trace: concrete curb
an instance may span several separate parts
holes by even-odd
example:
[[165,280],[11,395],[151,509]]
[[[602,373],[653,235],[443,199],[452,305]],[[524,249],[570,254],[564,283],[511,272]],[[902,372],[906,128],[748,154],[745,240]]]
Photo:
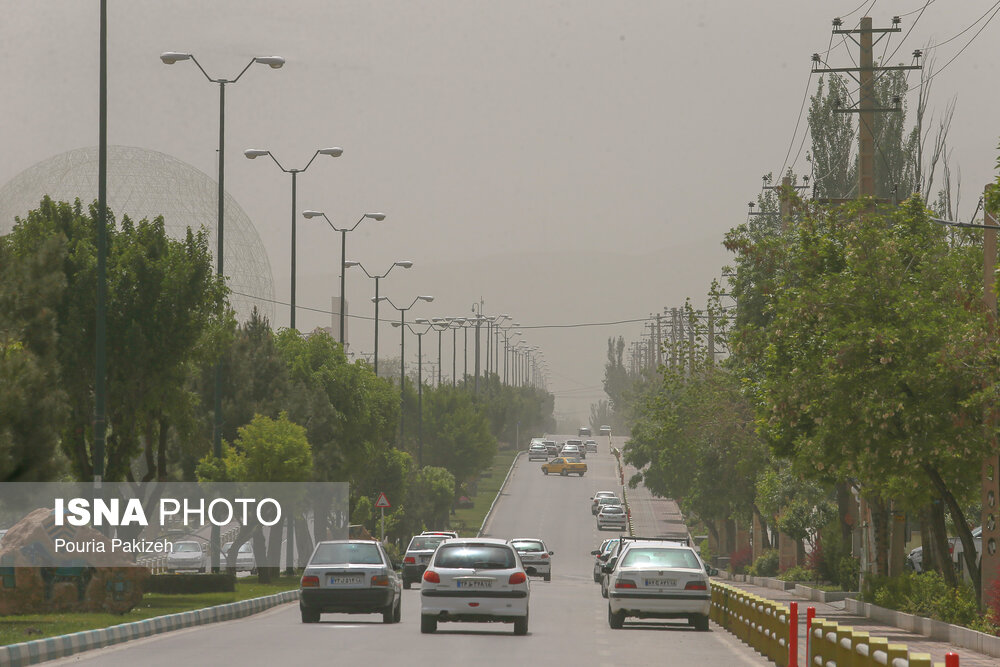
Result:
[[190,611],[167,615],[109,627],[14,644],[0,647],[0,664],[12,667],[34,664],[91,650],[179,629],[240,618],[261,612],[272,607],[299,599],[299,590],[292,590],[272,595]]
[[869,603],[862,602],[848,597],[845,601],[845,609],[851,613],[868,618],[880,623],[925,636],[931,639],[945,642],[994,657],[1000,657],[1000,637],[990,635],[966,628],[923,617],[888,609]]
[[496,505],[503,492],[507,485],[514,468],[524,451],[520,450],[516,454],[507,474],[492,503],[477,534],[477,537],[483,537],[488,523],[491,518]]

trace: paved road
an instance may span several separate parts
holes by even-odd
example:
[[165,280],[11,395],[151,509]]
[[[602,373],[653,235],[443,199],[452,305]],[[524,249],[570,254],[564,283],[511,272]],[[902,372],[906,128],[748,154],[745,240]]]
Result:
[[55,663],[127,667],[220,664],[269,665],[365,664],[440,665],[478,664],[487,665],[545,665],[557,662],[575,665],[762,665],[769,664],[714,624],[711,632],[699,633],[677,623],[645,621],[627,624],[624,630],[612,631],[607,624],[607,606],[592,578],[592,558],[589,553],[608,532],[598,533],[587,499],[597,490],[617,490],[614,460],[602,438],[600,453],[587,456],[589,471],[585,477],[542,476],[539,462],[529,462],[522,456],[485,532],[494,537],[541,536],[555,553],[552,582],[532,579],[529,633],[527,637],[514,637],[508,624],[442,624],[434,636],[419,633],[419,586],[404,592],[402,624],[382,625],[378,616],[324,615],[321,624],[302,625],[294,603],[245,619],[171,633],[81,655]]

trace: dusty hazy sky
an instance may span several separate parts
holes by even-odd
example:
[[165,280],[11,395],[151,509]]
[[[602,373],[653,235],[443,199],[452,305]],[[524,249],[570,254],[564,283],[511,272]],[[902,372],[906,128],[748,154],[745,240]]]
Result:
[[[790,144],[814,53],[828,50],[831,18],[853,12],[861,0],[731,0],[587,2],[540,0],[400,0],[394,1],[110,0],[110,142],[167,152],[215,178],[219,94],[189,62],[165,67],[157,56],[167,50],[193,52],[213,76],[234,76],[253,55],[283,55],[288,64],[278,71],[256,66],[227,91],[227,189],[250,215],[269,251],[277,300],[288,301],[290,179],[269,162],[244,160],[243,148],[270,148],[287,166],[302,166],[316,148],[339,144],[346,150],[338,160],[320,158],[299,180],[298,208],[317,208],[351,224],[363,211],[386,211],[385,223],[367,223],[348,237],[348,258],[377,271],[402,258],[416,265],[383,281],[383,292],[398,303],[429,293],[437,299],[412,311],[412,316],[466,315],[481,296],[487,313],[509,313],[525,326],[638,318],[692,296],[697,305],[729,256],[719,243],[725,230],[741,222],[765,172],[779,172]],[[97,143],[98,0],[2,1],[0,29],[2,104],[0,183],[53,154]],[[1000,121],[998,18],[934,79],[934,111],[958,96],[950,146],[963,183],[961,215],[970,216],[982,186],[994,177]],[[526,340],[543,348],[560,417],[582,419],[598,397],[608,335],[639,336],[641,324],[610,327],[523,330]],[[321,223],[299,221],[297,301],[301,305],[327,310],[338,285],[339,238]],[[893,60],[909,62],[910,51],[954,36],[990,9],[994,0],[932,0]],[[888,25],[893,15],[921,10],[927,0],[876,0],[870,12],[877,26]],[[347,273],[351,312],[369,315],[373,284],[360,274]],[[354,350],[371,351],[371,324],[355,321],[349,327]],[[939,69],[966,45],[979,26],[937,49]],[[383,356],[398,355],[398,332],[385,325],[380,345]],[[299,329],[330,324],[330,316],[300,310]],[[828,59],[832,66],[850,66],[850,55],[838,38]],[[889,45],[891,53],[919,14],[911,13]],[[288,325],[288,307],[277,306],[276,326]],[[795,167],[807,173],[803,150]],[[844,21],[854,26],[862,10]]]

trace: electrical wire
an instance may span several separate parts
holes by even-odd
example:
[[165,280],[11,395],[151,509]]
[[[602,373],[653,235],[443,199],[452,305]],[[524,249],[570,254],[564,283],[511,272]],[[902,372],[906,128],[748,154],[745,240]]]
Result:
[[[860,5],[858,5],[855,9],[848,13],[840,16],[839,18],[843,19],[849,17],[860,10],[869,0],[863,0]],[[869,10],[870,12],[870,7]]]
[[926,9],[927,5],[932,4],[937,0],[929,0],[926,5],[918,9],[915,9],[905,13],[899,15],[900,18],[904,18],[915,13],[920,12],[922,13],[924,9]]
[[[992,14],[980,28],[960,50],[940,68],[927,78],[924,82],[928,82],[940,74],[962,54],[992,21],[1000,11],[1000,2],[997,2],[991,9],[995,8]],[[906,92],[909,92],[920,86],[919,84],[909,87]]]
[[783,164],[777,175],[779,178],[783,177],[788,161],[790,155],[801,123],[806,102],[808,98],[810,90],[813,71],[811,65],[798,115],[798,116]]
[[989,8],[974,22],[955,35],[937,44],[932,45],[929,49],[936,49],[956,39],[972,29],[976,25],[1000,4],[1000,2],[997,2]]

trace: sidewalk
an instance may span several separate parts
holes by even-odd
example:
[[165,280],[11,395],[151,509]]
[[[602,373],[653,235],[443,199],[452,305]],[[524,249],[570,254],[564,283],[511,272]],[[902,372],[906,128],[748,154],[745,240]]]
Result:
[[[806,665],[805,640],[805,619],[807,606],[816,607],[816,616],[861,631],[867,632],[874,637],[885,637],[892,643],[906,644],[912,652],[929,653],[935,663],[944,661],[945,653],[954,652],[960,655],[960,667],[995,667],[1000,664],[1000,659],[938,641],[891,626],[883,625],[866,618],[846,612],[844,602],[826,603],[816,602],[795,596],[791,591],[782,591],[742,582],[723,580],[729,584],[761,597],[786,605],[793,600],[799,605],[799,665]],[[686,533],[678,504],[672,500],[654,497],[644,486],[628,491],[634,531],[637,536],[672,536]],[[626,481],[635,470],[626,466],[625,471]]]

